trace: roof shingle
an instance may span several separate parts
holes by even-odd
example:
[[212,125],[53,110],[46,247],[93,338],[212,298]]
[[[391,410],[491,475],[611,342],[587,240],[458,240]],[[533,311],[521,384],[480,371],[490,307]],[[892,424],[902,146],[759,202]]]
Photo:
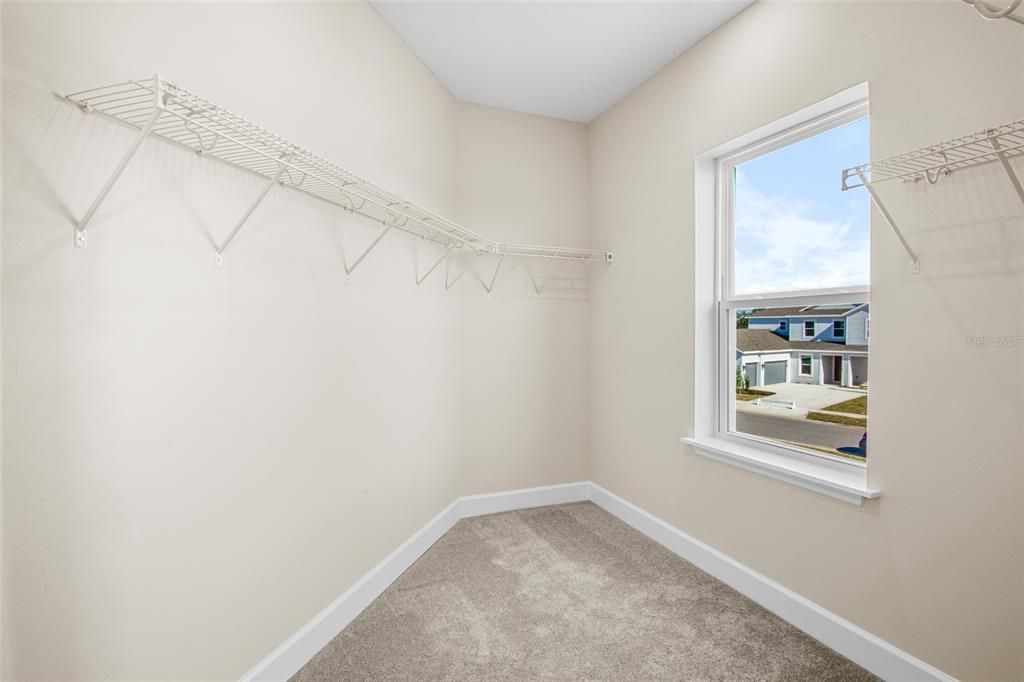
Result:
[[853,345],[824,341],[791,341],[770,330],[764,329],[736,329],[736,344],[738,349],[743,352],[765,352],[799,350],[833,352],[868,352],[868,345]]
[[855,310],[861,306],[847,307],[834,307],[830,308],[822,307],[806,309],[806,306],[798,306],[796,307],[786,307],[768,308],[757,310],[749,314],[748,317],[786,317],[795,316],[800,317],[823,316],[842,316]]

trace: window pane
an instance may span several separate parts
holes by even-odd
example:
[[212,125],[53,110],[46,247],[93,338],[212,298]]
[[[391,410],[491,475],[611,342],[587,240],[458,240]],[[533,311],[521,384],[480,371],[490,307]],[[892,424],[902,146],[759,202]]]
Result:
[[[868,304],[850,304],[737,310],[735,329],[736,364],[735,409],[733,422],[736,434],[754,436],[780,444],[800,447],[814,452],[864,461],[866,457],[868,374],[868,328],[869,308]],[[791,334],[788,330],[803,331],[809,322],[820,331],[813,340]],[[836,335],[837,327],[845,333]]]
[[865,118],[780,149],[736,166],[734,180],[734,294],[793,291],[869,284],[869,198],[867,192],[841,192],[841,169],[863,163],[869,157],[869,119]]

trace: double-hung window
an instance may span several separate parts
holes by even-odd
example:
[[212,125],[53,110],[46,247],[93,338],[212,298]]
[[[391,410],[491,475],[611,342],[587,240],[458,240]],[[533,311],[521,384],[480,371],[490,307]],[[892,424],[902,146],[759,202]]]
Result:
[[813,356],[808,354],[809,355],[800,355],[800,375],[805,376],[813,376]]
[[[866,486],[869,265],[870,206],[867,194],[841,193],[841,170],[870,158],[866,85],[837,96],[697,159],[697,259],[713,254],[713,268],[697,264],[697,365],[712,365],[714,373],[698,369],[694,437],[683,438],[699,453],[853,502],[878,495]],[[798,319],[802,336],[786,334],[786,319]]]

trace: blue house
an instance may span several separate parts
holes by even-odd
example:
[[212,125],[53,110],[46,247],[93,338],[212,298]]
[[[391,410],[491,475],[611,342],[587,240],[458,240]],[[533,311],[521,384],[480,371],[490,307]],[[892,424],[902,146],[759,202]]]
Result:
[[748,315],[748,329],[736,329],[736,344],[737,364],[744,376],[750,379],[750,386],[766,386],[781,383],[833,384],[843,386],[866,386],[868,379],[869,304],[857,304],[757,309]]

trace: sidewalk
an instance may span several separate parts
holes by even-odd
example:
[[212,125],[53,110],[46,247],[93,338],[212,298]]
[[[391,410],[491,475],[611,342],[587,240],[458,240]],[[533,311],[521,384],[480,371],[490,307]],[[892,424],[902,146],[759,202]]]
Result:
[[[737,412],[743,412],[796,420],[805,420],[810,411],[856,419],[866,419],[865,415],[825,410],[825,407],[868,394],[866,390],[827,384],[806,384],[782,383],[759,387],[755,389],[772,392],[774,394],[755,401],[736,401]],[[776,401],[795,403],[795,407],[791,408],[772,403]]]

